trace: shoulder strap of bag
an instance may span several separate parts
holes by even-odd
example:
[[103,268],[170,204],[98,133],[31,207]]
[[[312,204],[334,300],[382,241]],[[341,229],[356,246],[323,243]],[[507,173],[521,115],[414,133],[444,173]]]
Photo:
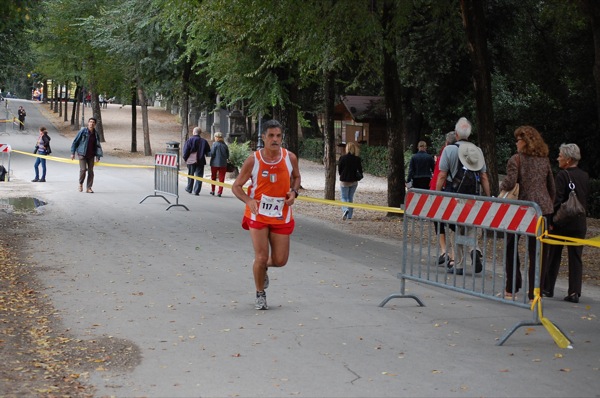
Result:
[[575,191],[575,185],[572,180],[570,176],[570,175],[566,169],[563,170],[566,172],[569,179],[569,184],[568,186],[571,191]]

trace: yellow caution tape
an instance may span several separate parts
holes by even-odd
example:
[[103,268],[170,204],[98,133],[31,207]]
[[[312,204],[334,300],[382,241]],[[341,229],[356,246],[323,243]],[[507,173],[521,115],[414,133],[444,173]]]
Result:
[[542,306],[542,302],[539,287],[534,289],[535,298],[531,306],[533,310],[536,305],[538,306],[538,312],[539,318],[542,324],[551,336],[557,345],[561,348],[572,348],[572,344],[570,340],[547,318],[543,317]]
[[[29,156],[42,158],[58,162],[75,164],[79,164],[79,160],[74,160],[66,158],[62,158],[48,155],[43,155],[30,153],[17,150],[10,151],[13,152]],[[154,168],[154,165],[140,165],[120,164],[116,164],[100,162],[95,162],[96,165],[101,166],[111,167],[126,168]]]
[[[358,208],[377,211],[398,213],[403,214],[404,212],[402,209],[398,208],[366,204],[354,203],[354,202],[350,205],[354,208]],[[299,196],[296,200],[323,204],[337,206],[349,206],[349,203],[340,201],[323,199],[316,198],[304,196]],[[185,177],[204,182],[210,184],[220,186],[231,189],[232,185],[213,180],[195,176],[190,175],[185,172],[179,172],[180,175]]]
[[598,247],[600,248],[600,236],[593,237],[588,239],[569,237],[551,234],[546,231],[541,237],[541,242],[554,245],[577,246],[582,246],[584,245]]

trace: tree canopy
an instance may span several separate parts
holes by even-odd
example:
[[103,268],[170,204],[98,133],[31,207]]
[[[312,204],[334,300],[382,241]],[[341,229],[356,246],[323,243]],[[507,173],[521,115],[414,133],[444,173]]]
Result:
[[[307,119],[331,112],[331,101],[342,95],[383,95],[388,106],[390,166],[390,190],[401,190],[403,165],[400,153],[424,139],[437,149],[461,115],[474,122],[474,142],[482,144],[489,161],[501,174],[514,147],[512,133],[519,125],[534,125],[543,135],[555,158],[560,142],[575,142],[582,148],[582,165],[595,178],[600,172],[600,158],[594,155],[600,148],[598,91],[600,54],[595,49],[600,11],[593,1],[533,0],[452,0],[444,2],[425,0],[400,1],[392,0],[281,0],[104,0],[90,3],[65,0],[7,1],[2,6],[7,12],[0,28],[0,35],[11,55],[1,67],[4,91],[32,64],[27,58],[37,59],[35,67],[44,78],[94,81],[97,87],[123,96],[131,91],[132,80],[187,110],[187,101],[210,112],[219,107],[240,108],[255,121],[264,116],[281,118],[287,128],[286,140],[291,149],[297,150],[298,126],[315,125]],[[475,83],[482,72],[489,74],[490,105],[483,111]],[[484,22],[485,34],[475,28],[469,34],[466,10],[481,13],[472,21]],[[486,48],[478,65],[473,61],[473,47]],[[331,144],[331,127],[323,126],[326,146]],[[393,195],[388,198],[391,204],[403,199]],[[36,35],[32,35],[31,19],[36,21]],[[26,48],[16,52],[16,40]],[[335,165],[327,154],[328,169]]]

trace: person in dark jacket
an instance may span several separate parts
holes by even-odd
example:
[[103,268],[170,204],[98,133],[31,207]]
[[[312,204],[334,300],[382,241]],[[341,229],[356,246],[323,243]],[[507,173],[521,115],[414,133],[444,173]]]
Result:
[[[220,132],[216,132],[214,136],[215,137],[215,141],[212,146],[210,153],[211,180],[216,180],[218,175],[219,182],[224,183],[227,170],[227,162],[229,158],[229,149],[223,138],[223,134]],[[221,198],[223,191],[223,186],[221,185],[218,190],[217,196]],[[210,194],[214,196],[215,192],[215,185],[211,185],[211,190]]]
[[[46,127],[42,126],[40,129],[40,134],[36,143],[37,154],[45,156],[51,154],[50,143],[50,137],[48,134]],[[46,182],[46,159],[41,157],[37,157],[34,166],[35,173],[35,177],[31,182]],[[40,163],[42,167],[42,176],[40,180],[39,176],[39,167]]]
[[23,106],[19,106],[18,112],[19,126],[19,130],[24,130],[24,125],[26,116],[26,112]]
[[[363,172],[361,160],[359,156],[359,146],[354,142],[350,142],[346,144],[346,154],[340,157],[338,164],[338,170],[340,179],[341,199],[344,202],[352,203],[358,184],[358,180],[357,173],[360,172],[361,176]],[[353,207],[342,206],[343,216],[343,220],[352,219],[353,213]]]
[[425,141],[419,141],[418,146],[418,152],[411,157],[409,165],[409,170],[407,178],[407,186],[413,188],[426,189],[430,189],[430,184],[435,167],[435,161],[433,157],[427,153],[427,145]]
[[[556,194],[554,198],[554,214],[568,198],[571,190],[569,186],[572,181],[578,199],[587,212],[587,199],[589,191],[589,175],[577,166],[581,158],[580,149],[576,144],[561,144],[559,151],[558,164],[561,169],[555,177]],[[582,258],[583,246],[576,246],[568,245],[568,294],[563,300],[578,304],[582,289]],[[542,287],[542,295],[546,297],[553,297],[555,284],[558,276],[562,255],[563,245],[550,245],[548,266],[543,268]],[[582,239],[586,236],[587,227],[586,215],[574,219],[566,225],[554,225],[551,220],[551,234]]]
[[93,193],[92,187],[94,180],[94,167],[95,161],[99,163],[103,153],[100,142],[100,138],[96,129],[96,119],[91,117],[88,121],[88,127],[81,128],[74,140],[71,147],[71,159],[73,160],[76,153],[78,157],[80,166],[79,185],[79,191],[83,192],[83,182],[85,181],[87,172],[87,193]]
[[[210,144],[203,138],[199,135],[203,132],[199,127],[194,127],[192,135],[185,143],[183,153],[183,158],[188,167],[188,176],[203,177],[204,173],[204,167],[206,164],[206,158],[204,158],[210,154]],[[187,187],[184,189],[189,193],[198,196],[202,187],[202,182],[203,181],[188,177]]]

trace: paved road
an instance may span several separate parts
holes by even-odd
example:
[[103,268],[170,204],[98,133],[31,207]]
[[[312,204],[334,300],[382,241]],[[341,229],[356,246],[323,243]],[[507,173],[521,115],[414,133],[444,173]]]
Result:
[[[79,339],[118,339],[142,355],[139,364],[130,369],[120,368],[92,372],[89,381],[98,388],[98,396],[195,397],[249,396],[254,397],[300,396],[305,397],[469,397],[473,396],[552,397],[564,396],[597,397],[600,389],[600,329],[597,316],[600,293],[585,286],[586,295],[578,306],[556,300],[545,300],[545,315],[567,331],[575,346],[572,350],[559,349],[543,327],[520,328],[501,348],[494,343],[518,321],[531,319],[531,314],[523,309],[408,282],[408,289],[422,298],[427,307],[418,307],[413,300],[394,300],[381,309],[378,302],[400,289],[396,275],[401,254],[398,242],[347,235],[309,217],[298,217],[288,265],[283,269],[270,271],[271,285],[268,290],[269,311],[253,310],[252,251],[248,234],[239,227],[243,206],[227,190],[222,198],[209,196],[205,187],[199,197],[184,194],[179,201],[191,208],[165,210],[167,204],[160,198],[141,199],[154,191],[152,170],[96,167],[95,194],[77,193],[77,165],[49,162],[46,184],[28,182],[33,176],[33,157],[13,156],[13,182],[0,185],[2,195],[31,195],[48,202],[39,215],[33,215],[40,234],[25,244],[35,262],[43,252],[48,260],[34,264],[65,328]],[[31,150],[38,132],[0,137],[0,142],[9,139],[14,149]],[[70,143],[51,129],[53,155],[67,157]],[[32,104],[26,101],[29,125],[48,124]],[[123,163],[108,156],[103,163]]]

